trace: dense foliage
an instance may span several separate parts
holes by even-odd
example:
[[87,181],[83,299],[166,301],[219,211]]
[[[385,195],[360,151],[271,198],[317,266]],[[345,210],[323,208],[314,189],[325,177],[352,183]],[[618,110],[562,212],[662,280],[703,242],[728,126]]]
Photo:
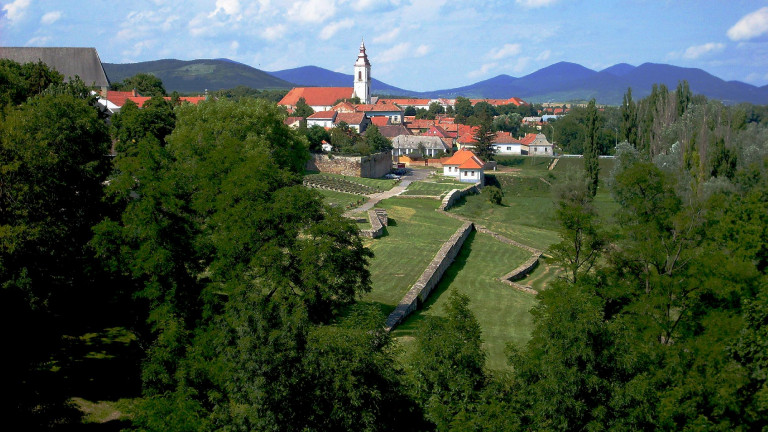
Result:
[[[43,66],[0,62],[0,299],[9,363],[1,382],[13,401],[6,404],[6,421],[32,429],[55,428],[78,423],[70,398],[79,394],[65,383],[69,334],[92,331],[95,321],[125,327],[141,348],[141,395],[136,395],[129,426],[137,430],[368,430],[761,430],[768,419],[768,325],[768,116],[765,107],[727,106],[691,94],[683,82],[674,93],[658,86],[648,98],[635,102],[628,91],[623,106],[611,114],[623,142],[617,146],[617,169],[596,179],[587,165],[586,176],[558,188],[556,214],[562,237],[547,253],[564,268],[564,277],[539,295],[533,334],[525,346],[509,346],[510,371],[487,370],[482,331],[465,296],[452,294],[442,317],[430,316],[414,332],[415,340],[406,354],[381,326],[384,318],[376,305],[355,303],[371,286],[367,263],[372,255],[358,235],[356,224],[322,202],[320,195],[301,186],[304,163],[322,139],[351,150],[384,149],[388,143],[373,126],[362,136],[342,127],[324,138],[317,130],[293,131],[283,124],[285,113],[272,102],[248,97],[175,106],[158,97],[140,109],[129,104],[107,125],[80,83],[63,84],[59,75]],[[580,142],[596,156],[609,118],[590,104],[584,111]],[[620,208],[610,221],[599,219],[591,188],[598,183],[609,189]],[[460,102],[455,114],[488,116],[489,108]],[[115,143],[117,157],[107,157],[110,140]]]

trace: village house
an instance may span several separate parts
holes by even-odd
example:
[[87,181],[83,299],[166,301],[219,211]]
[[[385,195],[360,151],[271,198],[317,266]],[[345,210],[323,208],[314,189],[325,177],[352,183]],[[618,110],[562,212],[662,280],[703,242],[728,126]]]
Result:
[[451,151],[450,144],[438,137],[429,136],[401,135],[392,139],[392,144],[393,148],[392,153],[393,157],[402,156],[417,153],[423,157],[435,157],[441,153],[445,154]]
[[553,144],[549,142],[544,134],[541,133],[537,134],[528,134],[521,140],[528,148],[528,154],[536,156],[537,155],[545,155],[552,156],[554,152],[553,151]]
[[507,132],[497,132],[497,133],[494,139],[493,146],[497,155],[528,155],[528,146],[524,145],[521,141],[513,137],[511,133]]
[[462,182],[479,183],[482,185],[484,184],[484,173],[483,168],[485,164],[470,150],[463,149],[458,151],[452,156],[442,162],[443,166],[443,175],[453,177]]

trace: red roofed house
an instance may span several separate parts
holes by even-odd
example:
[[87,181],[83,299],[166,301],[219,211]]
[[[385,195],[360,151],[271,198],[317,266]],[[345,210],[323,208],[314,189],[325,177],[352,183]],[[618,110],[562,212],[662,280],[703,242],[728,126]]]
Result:
[[497,132],[496,136],[493,143],[493,147],[495,148],[495,153],[501,155],[528,155],[528,146],[524,145],[521,141],[515,138],[508,132]]
[[544,155],[553,156],[553,144],[549,143],[545,135],[541,133],[538,134],[528,134],[520,141],[527,141],[523,143],[528,146],[529,150],[529,155]]
[[354,113],[337,113],[333,122],[333,126],[336,127],[342,122],[346,123],[350,128],[355,130],[359,133],[363,133],[371,122],[371,121],[364,113],[360,112]]
[[299,128],[301,123],[304,119],[303,117],[288,117],[284,120],[284,124],[292,128],[293,129],[297,129]]
[[329,128],[333,127],[337,115],[340,115],[335,111],[320,111],[316,112],[307,118],[307,127],[309,128],[313,126],[320,126],[325,128]]
[[452,156],[442,162],[445,176],[455,177],[462,182],[467,182],[484,184],[484,176],[483,167],[485,164],[470,150],[463,149],[458,151]]
[[378,127],[390,125],[390,121],[389,118],[385,117],[371,117],[370,119],[372,124],[376,125]]
[[278,105],[286,106],[291,112],[295,109],[299,99],[304,98],[306,103],[316,112],[323,111],[329,111],[339,99],[348,99],[352,97],[353,87],[298,87],[292,89],[281,100]]

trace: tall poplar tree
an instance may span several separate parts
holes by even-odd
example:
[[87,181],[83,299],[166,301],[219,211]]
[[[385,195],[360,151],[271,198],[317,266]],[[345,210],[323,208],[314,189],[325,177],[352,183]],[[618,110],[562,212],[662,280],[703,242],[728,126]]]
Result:
[[598,113],[595,104],[595,98],[589,102],[587,109],[586,127],[587,131],[584,148],[584,155],[585,170],[587,175],[589,192],[593,198],[596,194],[598,184],[599,168],[598,158],[599,154],[598,131]]

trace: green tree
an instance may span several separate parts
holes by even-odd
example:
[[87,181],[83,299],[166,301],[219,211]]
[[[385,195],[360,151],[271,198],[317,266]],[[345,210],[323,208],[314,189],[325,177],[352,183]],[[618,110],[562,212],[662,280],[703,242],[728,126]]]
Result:
[[12,352],[2,378],[3,388],[14,395],[6,410],[8,420],[36,430],[67,422],[70,416],[68,399],[73,396],[52,368],[65,344],[63,333],[93,301],[89,296],[95,285],[94,262],[87,248],[91,225],[100,218],[102,185],[108,171],[107,154],[109,139],[106,128],[96,109],[83,100],[67,94],[34,96],[19,106],[6,110],[4,121],[0,122],[0,250],[0,303],[2,307],[2,325],[14,329],[6,342],[7,352]]
[[497,133],[493,130],[491,118],[486,118],[477,128],[473,136],[474,140],[476,141],[474,149],[475,154],[482,160],[487,162],[488,161],[494,160],[496,149],[493,145]]
[[379,129],[376,125],[371,124],[366,130],[363,136],[363,139],[373,152],[378,152],[387,151],[392,149],[392,144],[390,140],[382,135]]
[[407,106],[404,111],[403,114],[405,116],[414,116],[418,113],[417,112],[414,106]]
[[465,295],[452,291],[445,309],[445,317],[428,320],[419,331],[417,339],[417,350],[411,362],[413,366],[413,384],[416,398],[423,406],[427,419],[436,424],[438,430],[447,430],[454,418],[460,413],[472,410],[480,391],[486,383],[484,368],[486,353],[482,346],[482,338],[480,326],[469,308],[469,298]]
[[584,274],[588,274],[598,259],[606,243],[605,237],[601,233],[598,226],[599,222],[592,198],[586,185],[582,183],[572,183],[561,188],[555,216],[560,225],[560,242],[551,246],[549,252],[552,256],[554,261],[562,266],[566,273],[566,279],[573,284]]
[[140,108],[132,101],[128,100],[123,106],[120,111],[112,116],[113,136],[116,140],[116,148],[117,152],[125,151],[128,147],[145,138],[152,137],[160,142],[164,142],[166,136],[172,132],[175,126],[175,117],[172,104],[161,97],[153,97]]
[[164,87],[161,79],[150,73],[140,73],[128,78],[127,78],[121,82],[113,84],[112,89],[120,91],[131,91],[135,89],[137,92],[143,96],[149,97],[158,96],[167,96],[167,93]]
[[297,101],[295,111],[294,109],[293,115],[300,117],[306,118],[314,114],[314,110],[307,104],[305,99],[302,97]]
[[323,127],[318,125],[314,125],[306,129],[306,135],[309,142],[309,147],[310,151],[317,152],[322,151],[322,142],[331,143],[331,134]]
[[460,96],[457,97],[454,105],[455,114],[455,122],[462,124],[466,124],[467,118],[474,116],[474,109],[470,100],[465,97]]
[[586,138],[584,146],[584,164],[589,186],[589,192],[592,197],[596,196],[599,177],[599,145],[598,141],[599,127],[599,122],[598,113],[595,105],[595,101],[593,98],[589,103],[587,108],[586,129]]
[[487,186],[483,188],[483,193],[487,198],[490,203],[497,205],[501,205],[503,196],[502,190],[496,186]]

